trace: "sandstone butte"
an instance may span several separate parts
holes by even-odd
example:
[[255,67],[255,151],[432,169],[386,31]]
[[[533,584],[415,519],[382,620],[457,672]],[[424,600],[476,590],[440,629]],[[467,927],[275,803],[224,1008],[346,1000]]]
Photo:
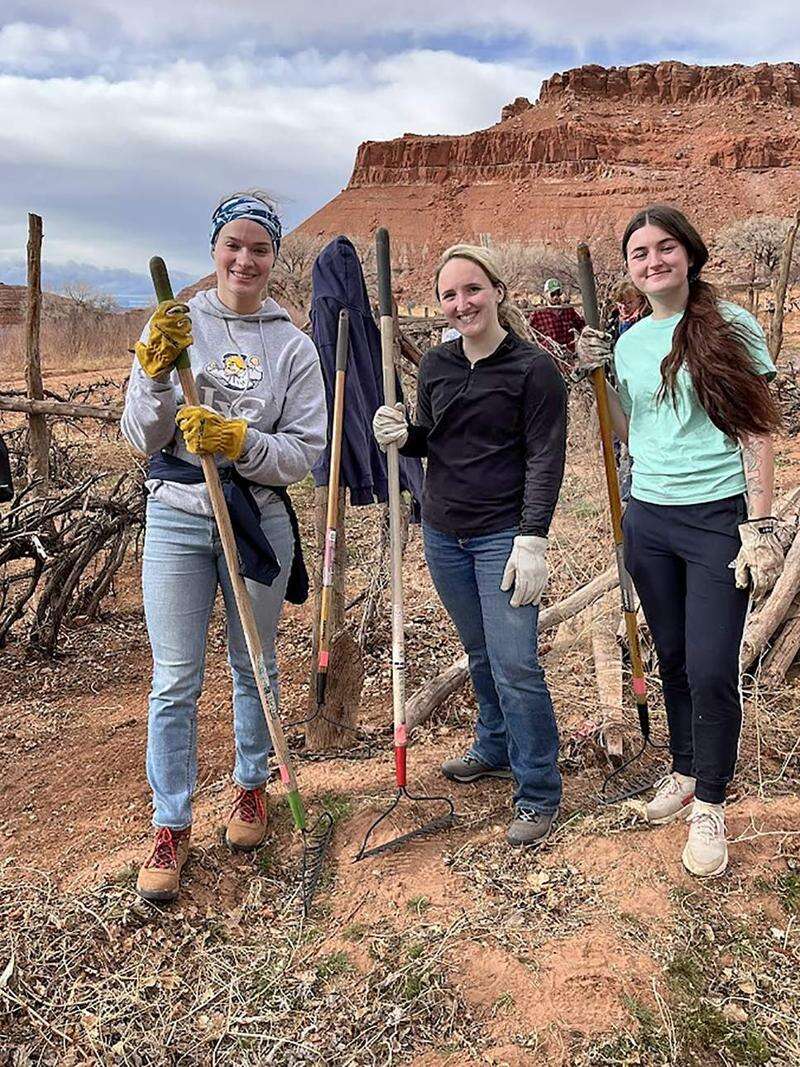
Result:
[[623,67],[582,66],[546,79],[534,105],[525,96],[504,107],[498,124],[460,137],[407,135],[386,142],[368,141],[360,145],[349,185],[336,197],[300,225],[299,232],[317,238],[370,236],[379,225],[388,226],[395,247],[406,245],[427,261],[456,240],[477,241],[483,233],[496,242],[519,241],[566,249],[579,240],[618,239],[630,214],[650,201],[669,202],[685,209],[708,235],[732,220],[757,214],[787,216],[800,207],[800,63],[700,67],[672,61]]

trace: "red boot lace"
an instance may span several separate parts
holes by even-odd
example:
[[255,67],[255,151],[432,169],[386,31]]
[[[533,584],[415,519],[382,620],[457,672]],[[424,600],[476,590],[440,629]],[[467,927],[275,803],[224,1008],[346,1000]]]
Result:
[[162,827],[157,830],[153,851],[145,866],[150,868],[161,869],[172,869],[177,868],[177,846],[187,831],[176,831],[169,827]]
[[263,790],[253,790],[239,789],[231,811],[231,818],[238,814],[242,821],[252,823],[257,821],[264,822],[266,818],[266,811]]

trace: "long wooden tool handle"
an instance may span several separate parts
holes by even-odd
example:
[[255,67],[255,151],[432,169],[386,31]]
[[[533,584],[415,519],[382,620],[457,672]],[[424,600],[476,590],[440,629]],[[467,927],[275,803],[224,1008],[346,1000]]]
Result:
[[318,660],[316,684],[316,696],[318,705],[324,704],[328,666],[329,662],[331,633],[330,628],[338,517],[346,373],[349,345],[349,312],[343,308],[339,315],[336,350],[336,363],[329,471],[325,538],[323,562],[318,645]]
[[[280,776],[287,792],[287,798],[297,829],[304,830],[306,823],[306,817],[277,709],[264,659],[262,646],[251,599],[239,570],[239,559],[230,518],[215,460],[212,455],[201,455],[201,464],[228,569],[258,691],[278,763]],[[175,364],[184,396],[189,405],[196,405],[200,402],[189,359],[188,351],[184,351]],[[150,271],[158,301],[173,299],[172,289],[165,263],[159,256],[150,259]]]
[[[625,566],[623,540],[621,503],[613,445],[613,433],[604,368],[596,368],[591,375],[597,406],[608,495],[624,616],[632,667],[632,685],[642,733],[645,738],[649,737],[649,718],[647,704],[647,692],[639,641],[633,583]],[[581,243],[577,247],[578,275],[586,324],[598,329],[600,322],[593,265],[588,245]]]
[[[397,787],[406,787],[406,766],[407,734],[405,716],[405,675],[402,564],[402,520],[399,475],[399,456],[397,443],[387,446],[387,463],[390,527],[392,622],[392,676],[395,766]],[[384,404],[394,406],[396,398],[394,351],[394,325],[389,234],[385,228],[380,228],[376,234],[377,275],[378,279]]]

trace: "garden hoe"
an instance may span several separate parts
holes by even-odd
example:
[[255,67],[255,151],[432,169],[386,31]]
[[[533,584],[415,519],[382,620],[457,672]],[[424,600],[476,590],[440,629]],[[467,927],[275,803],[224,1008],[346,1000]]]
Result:
[[[406,780],[407,732],[405,713],[405,692],[404,631],[402,577],[402,528],[398,445],[390,444],[387,448],[387,466],[389,493],[392,624],[392,675],[396,796],[388,809],[375,820],[368,830],[355,861],[395,849],[407,841],[451,825],[455,817],[454,805],[450,799],[440,796],[413,795],[408,791]],[[380,228],[376,235],[377,271],[378,276],[384,404],[394,406],[396,399],[394,354],[394,323],[391,281],[389,235],[385,228]],[[415,802],[445,807],[445,811],[418,828],[383,843],[368,847],[375,831],[397,808],[402,798]]]
[[[333,833],[333,819],[329,812],[324,812],[313,826],[309,828],[271,686],[266,668],[251,599],[240,571],[239,559],[231,521],[216,464],[212,455],[201,455],[202,468],[220,537],[262,706],[274,748],[281,780],[286,790],[287,799],[296,827],[303,837],[302,880],[303,907],[306,914],[320,878],[325,857]],[[183,352],[175,364],[186,403],[194,406],[200,402],[187,351]],[[158,301],[173,299],[172,289],[164,260],[154,256],[150,261],[150,270]]]
[[[647,692],[639,640],[633,582],[625,566],[623,541],[621,500],[613,447],[612,429],[604,368],[592,370],[591,378],[596,400],[619,581],[632,673],[632,687],[637,709],[642,741],[640,747],[626,760],[605,778],[599,797],[601,804],[612,804],[636,796],[652,787],[665,771],[660,763],[656,771],[648,761],[644,767],[639,762],[649,747],[656,749],[663,747],[652,744]],[[598,328],[600,323],[594,274],[589,247],[580,243],[577,248],[578,272],[585,321],[590,327]]]

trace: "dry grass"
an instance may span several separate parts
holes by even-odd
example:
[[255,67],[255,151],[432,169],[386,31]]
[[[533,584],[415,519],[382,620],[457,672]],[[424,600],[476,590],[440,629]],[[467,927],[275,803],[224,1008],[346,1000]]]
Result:
[[[602,774],[592,747],[574,728],[600,713],[587,648],[580,646],[548,663],[548,678],[561,719],[566,797],[561,827],[541,853],[519,855],[500,843],[509,798],[498,790],[460,792],[458,829],[434,846],[422,884],[399,895],[405,873],[429,854],[364,870],[355,894],[349,856],[336,856],[308,923],[301,919],[295,878],[297,857],[288,815],[276,802],[270,849],[237,865],[214,838],[194,845],[189,889],[173,910],[148,907],[134,895],[131,865],[88,889],[62,890],[30,851],[0,867],[0,1064],[249,1065],[352,1067],[426,1062],[426,1067],[486,1063],[708,1067],[755,1064],[786,1067],[800,1062],[800,853],[800,838],[780,805],[800,789],[797,686],[766,690],[757,676],[746,680],[747,710],[736,798],[752,812],[737,832],[736,861],[728,878],[712,885],[689,883],[663,839],[640,829],[630,808],[599,812],[591,799]],[[6,698],[24,708],[0,743],[47,751],[59,744],[87,687],[104,703],[115,686],[146,666],[146,642],[136,581],[132,573],[120,584],[125,596],[97,625],[67,630],[61,656],[34,680],[14,646],[7,649],[2,682]],[[572,398],[568,470],[553,532],[551,603],[604,570],[611,557],[602,475],[589,405],[578,393]],[[598,930],[621,968],[628,957],[652,962],[652,980],[631,979],[607,997],[616,1021],[599,1034],[526,1017],[524,989],[535,1006],[542,982],[556,980],[549,959]],[[425,577],[418,534],[412,533],[407,556],[409,689],[453,660],[457,641]],[[491,950],[513,963],[528,985],[503,991],[488,1010],[475,1005],[460,978],[464,956]],[[416,737],[412,760],[432,767],[442,750],[467,738],[475,708],[466,690],[452,698]],[[333,762],[312,802],[338,804],[337,839],[367,813],[375,796],[351,782],[372,765]],[[378,507],[349,512],[350,597],[357,595],[372,575]],[[280,643],[287,692],[302,700],[310,641],[305,617],[289,612]],[[387,612],[381,613],[365,649],[366,700],[380,712],[390,637]],[[209,640],[207,701],[221,711],[228,702],[222,618],[216,617]],[[313,545],[313,491],[308,481],[294,490],[306,544]],[[577,997],[602,1007],[590,973],[582,987],[562,986],[565,1011]],[[447,880],[447,904],[431,906],[427,878]],[[204,799],[224,790],[224,780],[206,776],[199,791]],[[636,901],[645,890],[663,902],[657,916]],[[379,747],[386,731],[371,719],[366,723]],[[94,444],[85,442],[85,463],[93,463]],[[304,788],[313,765],[300,763]],[[641,874],[641,884],[626,886],[630,872]]]

